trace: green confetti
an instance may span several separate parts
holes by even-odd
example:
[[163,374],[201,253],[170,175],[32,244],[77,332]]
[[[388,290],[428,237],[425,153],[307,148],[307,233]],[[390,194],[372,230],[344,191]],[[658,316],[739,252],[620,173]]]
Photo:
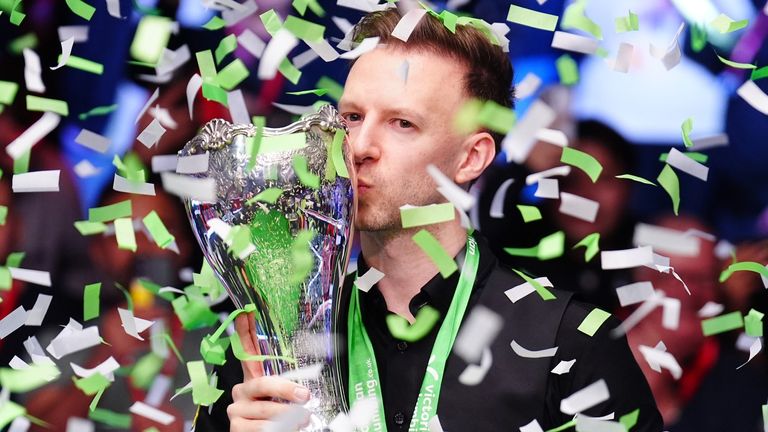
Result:
[[197,405],[209,406],[215,402],[223,394],[223,390],[220,390],[208,383],[208,378],[203,361],[192,361],[187,363],[187,369],[191,380],[192,388],[193,402]]
[[222,39],[219,43],[217,47],[214,52],[216,65],[220,64],[224,57],[233,52],[234,52],[237,47],[237,39],[234,34],[230,34],[230,35]]
[[287,79],[293,84],[297,84],[302,74],[300,70],[287,58],[284,58],[281,62],[277,70]]
[[[261,145],[263,138],[263,133],[266,122],[265,116],[252,116],[252,123],[256,128],[256,134],[252,137],[246,138],[246,148],[248,159],[247,169],[250,170],[254,169],[257,160],[257,156],[261,150]],[[306,145],[305,141],[304,145]]]
[[400,208],[401,219],[403,228],[407,228],[435,224],[455,220],[455,211],[452,203],[443,203],[439,204],[433,204],[425,206],[416,207]]
[[655,183],[642,177],[630,174],[621,174],[614,177],[621,179],[624,179],[631,180],[636,182],[654,186],[658,186]]
[[418,311],[413,324],[409,324],[408,320],[398,315],[391,313],[387,315],[386,322],[389,330],[394,338],[408,342],[415,342],[425,337],[432,329],[439,320],[441,314],[435,309],[427,304]]
[[504,248],[504,251],[509,254],[514,256],[535,257],[541,260],[547,260],[557,258],[563,254],[564,248],[565,235],[563,231],[558,231],[550,235],[543,237],[536,246],[528,248]]
[[739,271],[751,271],[757,273],[766,278],[768,278],[768,268],[765,267],[765,265],[755,262],[746,261],[744,262],[737,262],[732,264],[721,273],[719,278],[719,282],[722,283],[726,281],[734,272]]
[[593,21],[585,15],[585,9],[587,5],[587,0],[577,0],[569,5],[564,11],[561,26],[564,29],[574,29],[581,30],[590,34],[596,38],[602,41],[602,32],[600,27]]
[[672,201],[674,214],[677,215],[679,210],[680,197],[679,180],[676,173],[674,171],[669,165],[665,164],[661,172],[657,178],[657,180],[670,197]]
[[34,390],[43,386],[55,379],[60,375],[60,371],[55,365],[46,363],[34,363],[28,367],[17,370],[9,368],[0,368],[0,384],[4,390],[7,390],[13,393],[25,393]]
[[228,108],[228,101],[227,92],[217,85],[205,82],[202,82],[202,94],[205,99],[215,101]]
[[[698,152],[685,152],[684,154],[691,159],[701,163],[706,163],[708,160],[708,155]],[[666,162],[669,154],[668,151],[664,153],[660,154],[659,161]]]
[[701,51],[705,46],[707,42],[708,38],[707,30],[704,26],[697,23],[692,23],[690,28],[691,42],[691,48],[693,52],[697,53]]
[[317,16],[321,17],[325,17],[325,11],[316,0],[294,0],[292,3],[293,7],[303,16],[306,12],[308,6]]
[[62,100],[47,98],[31,95],[27,95],[26,98],[27,110],[32,111],[36,111],[53,112],[65,116],[69,114],[67,102]]
[[517,208],[520,212],[523,219],[525,223],[542,219],[542,216],[540,211],[537,207],[533,206],[525,205],[516,205]]
[[132,209],[131,200],[125,200],[120,202],[106,206],[90,208],[89,211],[89,222],[107,222],[119,218],[128,217],[132,215]]
[[461,134],[473,133],[480,125],[478,118],[484,104],[482,101],[476,98],[471,98],[460,107],[453,119],[453,127],[454,131]]
[[8,208],[9,207],[0,205],[0,226],[2,226],[6,224],[7,217],[8,213]]
[[309,170],[308,163],[306,157],[302,155],[296,155],[293,159],[292,163],[295,174],[304,185],[314,189],[318,189],[320,185],[320,177]]
[[185,330],[192,330],[211,326],[218,320],[218,316],[212,312],[202,295],[194,295],[187,291],[188,296],[182,296],[178,297],[171,302],[175,313],[181,322],[182,326]]
[[447,10],[443,10],[439,15],[442,22],[445,27],[450,31],[455,34],[456,28],[457,23],[458,25],[458,16],[454,14]]
[[727,14],[722,13],[710,22],[710,26],[722,34],[728,33],[739,30],[744,28],[749,24],[747,19],[736,21],[726,15]]
[[160,248],[164,249],[171,245],[175,241],[175,237],[169,232],[156,212],[153,210],[145,216],[142,220],[145,226],[151,235],[155,242]]
[[12,285],[12,277],[8,267],[4,266],[0,266],[0,290],[5,291],[9,290]]
[[579,82],[579,77],[578,66],[575,60],[569,54],[564,54],[557,58],[555,64],[559,79],[561,84],[567,86],[573,86]]
[[692,147],[693,143],[689,136],[692,130],[693,126],[693,118],[688,118],[683,122],[681,126],[682,134],[684,142],[686,148]]
[[602,325],[611,315],[611,314],[599,308],[594,308],[584,319],[578,327],[577,329],[583,333],[587,334],[589,336],[593,336]]
[[114,220],[115,234],[119,249],[128,250],[136,253],[137,247],[133,225],[133,222],[131,218],[119,218]]
[[112,163],[117,169],[119,174],[123,176],[130,181],[137,182],[144,182],[147,178],[145,174],[144,167],[140,160],[135,153],[129,153],[126,157],[125,163],[118,155],[114,155]]
[[20,55],[26,47],[32,49],[37,48],[38,40],[37,36],[33,33],[29,33],[12,40],[8,45],[9,51],[14,54]]
[[83,313],[83,320],[86,321],[98,317],[100,313],[100,295],[101,283],[93,283],[85,286],[83,296],[84,300]]
[[768,430],[768,404],[764,405],[762,405],[762,409],[763,425],[764,430]]
[[106,231],[107,227],[104,223],[100,222],[81,221],[77,221],[73,223],[75,227],[80,233],[80,234],[85,236],[103,233]]
[[6,0],[5,4],[0,3],[0,11],[5,11],[10,13],[9,21],[14,25],[19,26],[26,16],[20,9],[22,5],[21,0],[14,0],[12,4],[8,4]]
[[516,273],[528,283],[533,287],[543,300],[551,300],[556,298],[556,296],[537,281],[535,279],[531,278],[524,273],[516,269],[511,269]]
[[309,275],[315,264],[314,256],[311,250],[311,243],[315,236],[315,232],[310,230],[301,230],[294,239],[291,248],[291,262],[292,266],[289,280],[291,284],[296,284],[304,282],[308,275]]
[[88,415],[89,419],[101,423],[105,424],[114,428],[129,429],[131,426],[132,419],[130,414],[122,414],[109,410],[97,408],[90,411]]
[[316,89],[315,89],[300,91],[290,92],[286,92],[286,94],[291,95],[303,95],[312,94],[317,96],[321,96],[325,95],[328,91],[328,90],[320,88]]
[[[103,74],[104,67],[103,64],[86,59],[78,56],[71,55],[67,60],[66,65],[73,68],[99,75]],[[62,58],[61,53],[58,58],[58,62],[61,62]]]
[[585,237],[575,245],[573,247],[574,249],[578,247],[585,247],[585,261],[588,262],[600,251],[599,247],[600,233],[596,232],[588,235]]
[[225,352],[230,342],[229,338],[220,339],[224,332],[240,314],[253,312],[256,309],[254,304],[247,304],[244,308],[236,310],[230,313],[228,317],[222,322],[214,333],[205,337],[201,344],[201,354],[206,362],[210,364],[223,365],[225,362]]
[[311,42],[321,42],[324,38],[325,27],[297,17],[289,15],[283,24],[284,28],[300,39]]
[[0,429],[4,428],[4,427],[10,423],[18,417],[22,416],[26,413],[26,409],[22,406],[15,403],[9,400],[4,403],[0,408]]
[[259,193],[251,199],[247,200],[246,205],[252,205],[257,202],[267,202],[273,205],[284,191],[283,189],[274,187],[272,188],[268,188]]
[[337,129],[335,132],[333,141],[331,147],[331,151],[332,161],[337,173],[340,177],[349,178],[349,173],[343,153],[344,141],[346,134],[343,129]]
[[114,105],[102,106],[96,107],[87,112],[79,114],[78,117],[80,120],[84,120],[90,117],[95,116],[99,116],[109,114],[117,109],[117,104],[112,104]]
[[757,337],[763,337],[763,325],[762,321],[765,314],[754,309],[750,309],[749,313],[744,317],[744,322],[745,332],[748,336]]
[[219,71],[215,81],[224,89],[228,91],[233,89],[249,76],[248,68],[245,65],[240,59],[235,59]]
[[754,69],[751,73],[750,80],[754,81],[768,77],[768,66],[765,66],[760,68]]
[[728,66],[738,69],[756,69],[757,67],[756,65],[747,63],[743,63],[732,61],[728,59],[724,58],[719,55],[717,55],[717,56],[720,61]]
[[437,267],[443,278],[447,278],[459,269],[454,259],[445,250],[436,238],[428,230],[422,229],[411,238],[432,261]]
[[30,161],[31,155],[31,149],[23,153],[21,156],[14,160],[13,167],[13,174],[19,174],[28,172],[29,168]]
[[292,358],[283,356],[254,355],[248,354],[245,350],[240,339],[239,335],[236,333],[229,337],[233,353],[238,360],[243,361],[254,361],[277,360],[294,364],[296,364],[296,360]]
[[17,83],[8,81],[0,81],[0,104],[11,105],[17,93],[19,86]]
[[741,312],[737,311],[707,319],[702,321],[702,329],[704,336],[709,336],[733,330],[740,328],[744,325]]
[[616,17],[615,22],[616,33],[622,33],[632,31],[639,31],[639,25],[638,16],[630,10],[628,17]]
[[132,42],[130,48],[130,53],[132,58],[150,65],[155,65],[161,57],[164,49],[166,48],[172,33],[173,21],[167,17],[155,15],[144,15],[139,22]]
[[6,262],[6,266],[12,268],[19,268],[26,254],[25,252],[13,252],[8,255]]
[[209,21],[205,23],[202,27],[208,30],[214,31],[215,30],[219,30],[225,27],[226,23],[227,22],[220,17],[218,16],[213,16]]
[[514,111],[495,102],[489,100],[484,103],[477,115],[477,120],[479,124],[499,133],[507,133],[514,125],[516,121],[516,116]]
[[283,24],[280,18],[276,12],[272,8],[259,16],[265,28],[270,35],[274,37],[277,32],[282,28]]
[[87,377],[79,379],[72,377],[75,386],[81,390],[85,394],[91,396],[107,388],[111,383],[105,376],[98,372],[97,372]]
[[510,6],[507,17],[507,21],[543,30],[555,31],[558,20],[558,16],[537,11],[521,7],[514,4]]
[[162,368],[164,363],[164,359],[153,352],[149,352],[141,357],[133,366],[130,375],[131,383],[138,388],[144,390],[148,389]]
[[217,73],[216,64],[213,55],[210,50],[205,50],[194,53],[195,55],[199,70],[204,82],[210,83],[214,83],[216,81]]
[[90,21],[95,11],[95,8],[81,0],[66,0],[66,4],[72,12],[84,19]]
[[564,147],[562,153],[560,161],[567,164],[578,168],[584,172],[589,176],[593,183],[597,181],[603,169],[601,165],[596,158],[585,152],[569,147]]
[[623,425],[626,429],[628,431],[637,424],[638,419],[640,410],[636,409],[629,413],[624,415],[619,418],[619,423]]
[[331,78],[326,76],[322,76],[315,85],[325,91],[326,91],[329,97],[334,100],[338,102],[340,100],[343,93],[343,86]]

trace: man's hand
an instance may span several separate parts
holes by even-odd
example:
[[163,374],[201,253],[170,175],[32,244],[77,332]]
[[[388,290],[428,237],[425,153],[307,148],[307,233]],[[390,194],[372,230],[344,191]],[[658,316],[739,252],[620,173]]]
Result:
[[[230,422],[230,432],[253,431],[262,431],[271,423],[271,419],[287,412],[292,407],[287,403],[294,403],[303,404],[309,400],[310,394],[308,389],[287,379],[276,376],[265,376],[262,362],[253,361],[242,361],[244,382],[234,386],[232,390],[233,403],[227,407],[227,412]],[[253,313],[239,315],[235,321],[235,327],[245,350],[248,354],[259,355],[260,351],[254,340],[255,330]],[[308,423],[309,415],[307,411],[304,423]]]

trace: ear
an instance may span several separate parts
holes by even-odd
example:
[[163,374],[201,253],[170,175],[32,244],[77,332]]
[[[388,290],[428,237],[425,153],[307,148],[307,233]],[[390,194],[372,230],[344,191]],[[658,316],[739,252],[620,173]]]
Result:
[[453,180],[456,184],[460,185],[471,182],[479,177],[482,173],[493,161],[495,157],[495,142],[492,136],[487,132],[481,131],[473,134],[466,138],[462,145],[462,159]]

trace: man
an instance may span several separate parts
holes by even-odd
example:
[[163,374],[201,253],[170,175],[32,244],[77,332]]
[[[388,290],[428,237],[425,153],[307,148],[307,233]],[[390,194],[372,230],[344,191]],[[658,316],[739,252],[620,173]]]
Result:
[[[535,292],[512,304],[503,291],[525,282],[516,273],[500,267],[480,234],[469,237],[458,219],[425,227],[439,242],[447,254],[464,264],[445,280],[433,262],[412,239],[418,230],[401,228],[400,207],[407,204],[422,206],[446,201],[429,175],[426,166],[433,164],[458,185],[469,186],[494,159],[500,138],[480,128],[469,133],[454,131],[454,117],[471,97],[511,106],[512,69],[506,54],[475,27],[459,25],[454,35],[435,16],[425,16],[405,43],[389,35],[402,17],[395,8],[366,16],[356,28],[354,40],[378,36],[383,46],[362,55],[352,66],[338,110],[348,123],[358,181],[359,206],[356,222],[362,245],[358,274],[374,267],[386,275],[368,293],[355,289],[349,276],[339,307],[351,315],[340,323],[340,333],[350,351],[342,361],[345,395],[352,404],[360,395],[348,391],[371,371],[378,379],[379,407],[372,430],[426,430],[435,412],[445,431],[513,431],[536,420],[541,427],[558,427],[574,418],[560,411],[561,400],[602,379],[610,391],[610,398],[582,412],[591,416],[615,415],[615,419],[640,409],[635,431],[661,431],[661,421],[647,385],[624,339],[610,338],[609,331],[618,323],[611,317],[591,336],[576,329],[594,308],[571,300],[569,293],[552,289],[555,299],[545,301]],[[304,387],[278,377],[264,377],[259,363],[242,362],[243,377],[238,375],[240,363],[230,360],[220,372],[219,387],[232,387],[231,399],[222,397],[209,413],[202,408],[197,420],[197,430],[263,431],[270,419],[290,406],[277,400],[306,403],[309,393]],[[482,305],[503,319],[503,326],[488,349],[491,365],[478,385],[463,385],[457,377],[470,365],[452,351],[457,325]],[[440,319],[422,339],[411,342],[396,339],[387,328],[386,315],[394,313],[413,323],[420,310],[428,305],[440,312]],[[510,344],[536,351],[557,346],[557,354],[538,358],[522,357]],[[561,361],[576,360],[568,374],[556,375],[549,372]],[[360,369],[371,358],[374,370]],[[239,332],[248,325],[246,320],[238,321]]]

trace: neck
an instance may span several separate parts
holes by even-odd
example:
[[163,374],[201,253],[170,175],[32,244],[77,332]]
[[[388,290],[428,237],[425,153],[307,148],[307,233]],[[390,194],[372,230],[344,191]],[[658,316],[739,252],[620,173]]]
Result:
[[404,229],[393,232],[361,232],[361,248],[367,264],[383,272],[385,276],[377,285],[385,300],[389,310],[405,318],[412,324],[415,320],[409,309],[410,301],[428,281],[432,279],[439,271],[433,262],[411,238],[422,228],[426,229],[435,237],[450,256],[455,257],[466,244],[466,230],[457,221],[410,229]]

